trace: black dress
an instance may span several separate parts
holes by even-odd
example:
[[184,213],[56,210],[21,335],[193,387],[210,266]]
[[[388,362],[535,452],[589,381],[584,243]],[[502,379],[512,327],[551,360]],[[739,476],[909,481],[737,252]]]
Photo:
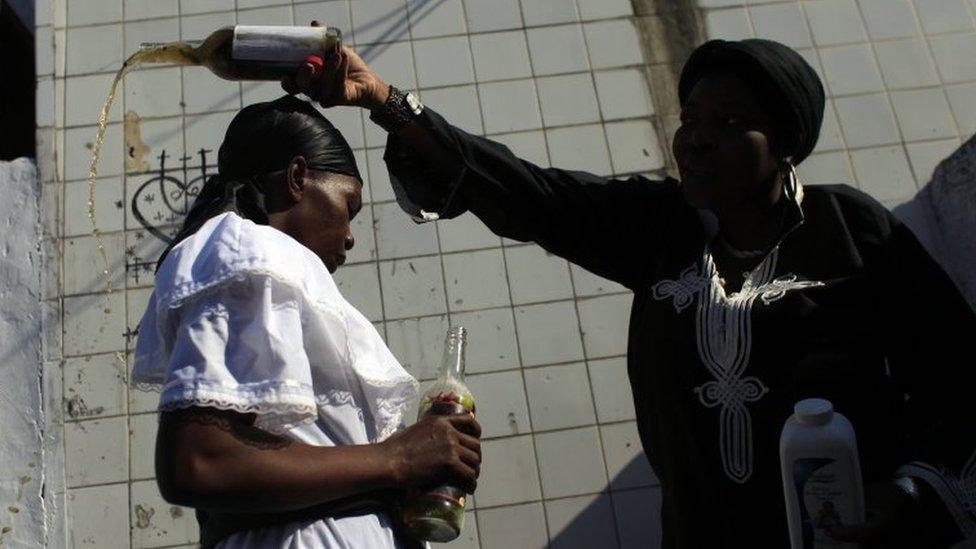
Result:
[[687,205],[675,180],[653,181],[637,176],[618,181],[585,173],[541,168],[515,157],[506,147],[454,128],[428,107],[419,120],[463,165],[459,174],[448,175],[434,166],[426,166],[393,134],[389,139],[385,157],[401,207],[419,217],[421,208],[447,219],[470,210],[498,235],[537,244],[601,276],[619,282],[633,291],[627,356],[640,436],[648,458],[661,481],[664,548],[789,547],[778,451],[780,432],[796,401],[810,397],[826,398],[855,425],[865,483],[892,478],[899,470],[926,481],[927,513],[944,518],[947,529],[920,534],[928,546],[975,532],[976,425],[971,398],[976,390],[976,317],[951,282],[907,228],[872,198],[845,185],[803,188],[802,200],[789,203],[785,230],[778,244],[747,277],[740,291],[726,297],[707,247],[711,233],[707,216]]

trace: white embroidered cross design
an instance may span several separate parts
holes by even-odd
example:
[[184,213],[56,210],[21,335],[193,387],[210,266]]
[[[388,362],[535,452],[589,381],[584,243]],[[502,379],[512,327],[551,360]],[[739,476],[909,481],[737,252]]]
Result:
[[652,287],[652,292],[655,299],[660,300],[669,298],[673,298],[676,312],[679,313],[692,303],[694,296],[707,284],[708,279],[698,274],[695,264],[683,270],[677,280],[661,280]]
[[744,376],[751,355],[752,337],[751,311],[757,299],[768,305],[784,297],[788,291],[823,286],[822,281],[800,281],[794,273],[772,278],[778,259],[778,247],[774,249],[755,270],[747,274],[740,292],[727,296],[722,287],[713,259],[706,249],[703,254],[700,272],[695,264],[683,270],[677,280],[664,280],[651,287],[656,300],[672,299],[676,312],[680,312],[697,299],[696,339],[700,358],[713,379],[694,389],[702,405],[708,408],[719,408],[719,443],[721,462],[728,477],[735,482],[744,483],[751,477],[753,469],[752,420],[746,404],[759,401],[769,389],[756,376]]

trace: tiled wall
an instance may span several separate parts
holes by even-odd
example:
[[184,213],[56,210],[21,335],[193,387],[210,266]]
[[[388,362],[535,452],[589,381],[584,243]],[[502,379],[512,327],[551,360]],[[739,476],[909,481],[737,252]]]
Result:
[[[128,0],[41,0],[37,3],[39,164],[43,181],[44,250],[47,257],[45,379],[49,412],[51,503],[68,511],[52,518],[57,544],[57,516],[67,516],[62,534],[68,547],[166,547],[192,544],[198,535],[192,512],[163,503],[153,482],[154,396],[126,388],[127,353],[152,284],[152,264],[192,188],[210,171],[225,127],[240,106],[280,95],[277,84],[226,83],[197,68],[152,67],[129,74],[113,110],[95,194],[96,218],[105,243],[114,291],[108,293],[87,213],[87,165],[97,112],[115,70],[139,42],[200,38],[219,26],[237,23],[304,24],[316,17],[344,30],[346,39],[389,82],[419,91],[423,100],[465,130],[501,141],[532,162],[608,174],[660,174],[669,154],[658,138],[656,105],[646,82],[674,59],[664,50],[640,52],[648,34],[670,20],[650,14],[639,0],[637,18],[629,0]],[[659,496],[656,480],[641,454],[624,360],[629,293],[535,247],[499,239],[468,214],[454,221],[416,226],[398,211],[382,160],[384,134],[353,108],[326,112],[352,143],[367,182],[364,208],[355,224],[356,247],[336,277],[345,295],[369,317],[407,368],[423,381],[432,378],[447,325],[458,322],[470,328],[469,377],[484,428],[482,480],[458,547],[644,547],[657,545]],[[976,130],[975,0],[838,0],[770,1],[700,0],[693,16],[709,37],[764,36],[798,48],[822,74],[831,97],[818,151],[800,169],[807,182],[852,182],[892,207],[914,195],[940,159]],[[662,126],[673,128],[673,113],[662,112]]]
[[[96,220],[107,250],[113,291],[109,294],[87,212],[88,186],[85,181],[97,114],[115,70],[139,42],[200,38],[220,26],[237,23],[306,24],[314,17],[345,30],[345,38],[388,82],[419,91],[423,101],[469,132],[488,135],[535,162],[608,174],[650,173],[663,167],[665,157],[648,117],[653,111],[630,0],[335,0],[308,2],[273,0],[51,0],[38,4],[39,160],[44,181],[45,249],[53,269],[47,279],[48,343],[48,391],[64,397],[50,400],[53,433],[63,424],[67,545],[106,548],[192,545],[198,534],[193,512],[163,503],[154,483],[155,396],[126,388],[126,354],[152,285],[152,264],[185,203],[184,187],[199,185],[205,171],[214,172],[215,152],[229,120],[241,106],[282,94],[277,84],[229,83],[196,68],[151,67],[128,74],[112,111],[95,194]],[[344,294],[370,318],[407,368],[423,381],[433,378],[447,325],[457,322],[470,328],[469,383],[479,400],[479,417],[484,429],[482,479],[458,547],[644,547],[657,536],[658,487],[638,441],[623,355],[630,296],[619,286],[597,278],[534,246],[500,240],[469,215],[455,221],[416,226],[396,206],[382,159],[385,135],[356,109],[332,109],[326,112],[352,143],[367,183],[363,194],[368,203],[355,222],[356,247],[336,276]]]
[[975,0],[748,0],[699,0],[708,37],[736,39],[755,36],[781,41],[797,49],[818,70],[830,95],[823,131],[815,153],[800,168],[800,174],[810,183],[851,182],[892,208],[910,198],[928,182],[936,164],[976,131],[976,4]]

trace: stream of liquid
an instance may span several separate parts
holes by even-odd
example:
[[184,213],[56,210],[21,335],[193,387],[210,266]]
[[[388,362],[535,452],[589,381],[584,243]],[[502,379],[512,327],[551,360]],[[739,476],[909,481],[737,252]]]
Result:
[[88,176],[88,216],[103,268],[102,273],[106,280],[106,294],[113,292],[110,274],[110,268],[104,242],[97,224],[95,194],[99,158],[106,132],[109,112],[115,98],[119,84],[127,72],[137,65],[145,63],[169,63],[183,65],[197,64],[193,45],[185,42],[174,42],[142,49],[127,58],[115,76],[98,118],[98,129],[92,148],[92,154]]

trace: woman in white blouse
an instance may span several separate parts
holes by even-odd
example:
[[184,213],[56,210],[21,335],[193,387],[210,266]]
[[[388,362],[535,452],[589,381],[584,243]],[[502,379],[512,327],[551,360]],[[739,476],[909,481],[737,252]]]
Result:
[[384,502],[410,487],[449,482],[473,493],[480,466],[479,426],[472,416],[429,418],[403,429],[403,411],[417,393],[417,384],[392,355],[370,322],[341,296],[331,276],[354,243],[349,224],[360,208],[362,182],[349,146],[338,131],[309,104],[288,96],[244,108],[230,124],[218,157],[219,175],[210,179],[198,195],[181,231],[159,261],[153,294],[141,322],[132,383],[160,390],[160,422],[156,448],[156,474],[163,497],[171,503],[197,508],[203,546],[272,548],[406,547],[414,543],[399,534]]

